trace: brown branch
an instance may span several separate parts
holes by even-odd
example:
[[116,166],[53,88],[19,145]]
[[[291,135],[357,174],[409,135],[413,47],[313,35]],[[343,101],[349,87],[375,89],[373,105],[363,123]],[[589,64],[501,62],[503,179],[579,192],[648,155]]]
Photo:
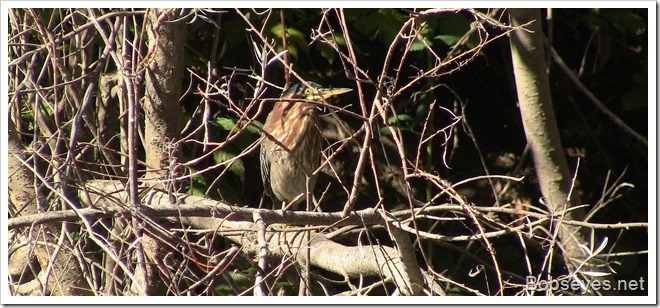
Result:
[[282,36],[282,46],[284,51],[286,51],[283,56],[285,65],[284,66],[285,88],[288,88],[290,85],[289,63],[287,39],[287,32],[285,18],[284,13],[284,9],[280,9],[279,14],[281,26]]
[[638,133],[629,126],[619,117],[612,112],[582,83],[578,77],[566,64],[553,47],[551,50],[552,57],[554,61],[576,86],[599,110],[615,124],[623,129],[623,130],[645,146],[648,146],[648,142],[647,138]]
[[[361,275],[382,275],[386,277],[392,277],[403,294],[421,294],[422,291],[431,292],[428,286],[432,286],[433,294],[441,291],[419,273],[419,267],[412,269],[410,259],[414,257],[412,248],[406,250],[384,247],[380,245],[349,247],[334,243],[318,233],[312,234],[308,244],[304,239],[306,230],[296,230],[284,232],[275,231],[272,227],[266,230],[265,239],[269,240],[265,246],[257,240],[258,227],[252,221],[257,213],[266,224],[275,218],[288,223],[309,225],[311,221],[321,222],[325,225],[341,226],[347,224],[361,225],[366,224],[386,224],[382,217],[384,212],[371,209],[353,212],[350,216],[345,218],[339,213],[330,213],[279,211],[239,207],[220,202],[183,194],[170,193],[154,188],[150,188],[140,194],[143,206],[136,208],[124,205],[129,198],[121,183],[114,181],[91,181],[86,184],[87,193],[80,196],[89,208],[76,210],[79,217],[114,214],[129,211],[134,217],[138,217],[148,223],[152,223],[151,217],[166,213],[172,217],[178,217],[183,222],[198,228],[216,230],[222,235],[244,246],[244,250],[258,254],[264,247],[268,247],[269,255],[276,257],[288,253],[303,265],[308,261],[313,265],[349,277],[357,277]],[[179,204],[190,204],[190,206],[171,204],[169,197],[173,194]],[[320,253],[316,243],[322,243],[322,249],[329,249],[332,253]],[[404,239],[397,237],[396,241],[400,246],[405,244]],[[338,260],[337,249],[345,252]],[[366,258],[363,253],[369,249],[373,250]],[[310,246],[309,259],[304,250]],[[198,215],[208,217],[190,217]],[[69,214],[68,219],[75,218]],[[237,222],[238,218],[245,222]],[[283,245],[282,239],[288,244]]]

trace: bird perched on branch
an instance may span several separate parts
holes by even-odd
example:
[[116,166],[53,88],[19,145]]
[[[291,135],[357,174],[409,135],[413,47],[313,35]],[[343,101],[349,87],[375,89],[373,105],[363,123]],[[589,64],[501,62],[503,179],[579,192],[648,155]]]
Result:
[[306,200],[307,181],[309,177],[309,192],[313,191],[316,178],[313,173],[321,164],[322,138],[316,110],[318,104],[331,97],[351,91],[347,88],[323,88],[318,84],[311,82],[304,84],[296,84],[285,91],[270,112],[263,127],[263,137],[260,150],[261,173],[266,194],[272,198],[274,209],[281,205],[283,209],[297,205]]

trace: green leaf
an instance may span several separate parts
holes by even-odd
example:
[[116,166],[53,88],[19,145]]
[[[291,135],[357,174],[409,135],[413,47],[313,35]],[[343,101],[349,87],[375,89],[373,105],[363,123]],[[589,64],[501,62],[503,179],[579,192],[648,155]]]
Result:
[[294,28],[290,27],[289,27],[286,29],[287,33],[287,38],[298,41],[305,41],[305,35],[300,31]]
[[242,159],[237,159],[230,165],[229,170],[238,176],[240,180],[244,183],[245,181],[245,167]]
[[[187,193],[191,195],[198,196],[204,196],[208,187],[208,186],[204,177],[200,175],[196,175],[191,178],[191,180],[190,185],[187,190]],[[197,170],[191,170],[194,172]]]
[[[449,14],[439,19],[438,28],[438,34],[434,38],[442,41],[449,46],[455,45],[470,29],[470,20],[463,16],[458,14]],[[470,48],[474,47],[478,42],[477,36],[472,35],[467,43],[467,47]]]
[[[239,193],[244,186],[245,180],[245,167],[243,161],[240,159],[236,159],[237,153],[241,152],[235,146],[229,145],[222,149],[213,153],[213,159],[216,164],[226,163],[231,160],[233,161],[226,166],[229,175],[225,174],[222,180],[215,182],[217,186],[217,192],[222,199],[229,202],[238,203],[242,201]],[[238,181],[233,179],[232,175],[237,177]]]
[[233,119],[221,117],[218,117],[213,120],[213,123],[217,124],[217,126],[226,131],[230,131],[236,127],[236,123]]
[[[309,52],[309,49],[305,34],[301,31],[295,28],[291,27],[287,27],[286,30],[287,46],[289,54],[293,57],[298,57],[300,51],[306,54]],[[278,51],[284,50],[281,44],[282,32],[282,27],[280,22],[270,28],[270,32],[278,38]]]
[[258,129],[263,127],[263,124],[259,121],[252,121],[252,123],[248,125],[248,121],[244,120],[241,122],[242,126],[246,126],[245,128],[249,133],[259,135],[261,134],[261,131]]
[[223,284],[219,284],[213,288],[216,295],[221,296],[232,296],[236,295],[230,285],[226,283]]
[[415,40],[412,44],[410,48],[410,51],[420,51],[424,49],[425,47],[425,46],[422,41],[418,40]]
[[400,114],[395,117],[393,116],[387,119],[389,124],[394,124],[398,122],[412,122],[414,118],[406,114]]
[[468,293],[457,287],[453,287],[451,288],[450,288],[445,292],[447,296],[466,296],[471,294],[469,293]]
[[[251,287],[252,285],[252,281],[251,276],[252,278],[254,274],[250,274],[250,269],[247,270],[248,273],[244,273],[240,271],[232,271],[229,275],[234,281],[235,282],[237,286],[245,288],[247,287]],[[253,270],[254,273],[256,273],[256,270]]]
[[316,48],[319,52],[323,58],[325,58],[328,63],[332,64],[334,61],[336,55],[335,54],[335,50],[328,46],[323,44],[320,44],[316,46]]
[[390,136],[391,134],[391,132],[388,127],[383,127],[379,128],[379,135],[384,136]]
[[410,50],[413,51],[417,51],[424,50],[428,44],[429,47],[430,46],[434,45],[433,44],[432,42],[425,38],[423,38],[423,41],[418,39],[415,40],[411,46]]
[[456,35],[442,34],[434,37],[434,39],[438,39],[445,43],[448,46],[452,46],[457,43],[460,39],[461,37]]
[[[242,160],[240,158],[232,161],[227,167],[229,171],[237,176],[243,184],[245,181],[245,167]],[[237,156],[235,151],[222,149],[218,151],[214,152],[213,157],[215,163],[218,164],[224,163],[233,159]],[[227,149],[235,149],[235,147],[228,146]]]
[[[412,121],[414,125],[421,122],[425,120],[428,114],[429,108],[432,101],[433,100],[426,99],[426,95],[423,100],[421,102],[417,103],[417,107],[416,107],[414,120]],[[432,98],[435,98],[434,94]]]
[[215,138],[226,138],[228,132],[234,134],[238,133],[238,136],[232,137],[233,139],[232,144],[241,150],[245,149],[260,138],[261,134],[259,128],[263,126],[259,121],[253,121],[249,126],[247,121],[244,120],[238,123],[234,119],[221,117],[213,119],[212,124],[214,129],[211,133],[212,136],[218,136]]
[[401,27],[408,18],[402,14],[397,9],[385,8],[375,10],[371,9],[359,10],[350,10],[354,11],[353,20],[355,29],[360,32],[366,35],[376,32],[378,37],[386,44],[389,45],[396,36]]
[[336,34],[326,34],[326,38],[330,43],[321,43],[314,45],[324,59],[325,58],[331,65],[334,61],[336,56],[334,47],[329,44],[336,44],[340,46],[345,46],[346,44],[345,40],[342,34]]
[[[402,131],[412,131],[411,126],[414,118],[409,115],[405,114],[399,114],[399,115],[388,118],[388,123],[393,126]],[[381,136],[387,136],[391,135],[391,130],[387,127],[382,127],[378,130]]]
[[295,291],[297,290],[292,284],[287,281],[280,281],[276,283],[274,287],[275,290],[283,289],[284,290],[284,294],[289,295],[294,295],[298,292]]

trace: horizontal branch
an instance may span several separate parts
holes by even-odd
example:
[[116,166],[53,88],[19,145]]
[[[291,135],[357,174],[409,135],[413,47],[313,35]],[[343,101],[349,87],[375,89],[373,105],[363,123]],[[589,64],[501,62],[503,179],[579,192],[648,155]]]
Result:
[[[137,213],[150,217],[176,217],[181,216],[222,218],[235,221],[252,221],[254,213],[258,213],[264,220],[268,224],[280,223],[292,225],[331,225],[335,226],[358,225],[371,225],[383,223],[381,216],[373,209],[355,211],[346,217],[342,217],[340,213],[324,213],[300,211],[286,211],[250,208],[233,205],[220,201],[178,193],[174,193],[178,204],[172,204],[166,192],[150,188],[142,199],[143,205],[139,210],[127,208],[125,200],[112,196],[112,192],[123,192],[123,186],[113,181],[89,181],[85,187],[86,191],[81,191],[81,199],[87,207],[75,210],[53,211],[11,218],[8,221],[9,230],[28,226],[35,224],[78,221],[82,218],[96,219],[124,214]],[[94,195],[94,199],[85,197],[86,194]]]
[[[520,216],[524,216],[540,220],[555,219],[561,219],[560,223],[567,225],[578,226],[595,229],[619,229],[642,228],[648,228],[649,222],[635,222],[601,223],[597,223],[574,220],[564,219],[565,211],[559,211],[549,214],[504,207],[480,206],[473,206],[475,210],[482,213],[500,213]],[[426,207],[422,209],[415,209],[415,217],[418,218],[422,217],[426,214],[434,212],[463,211],[463,205],[445,204],[441,205],[435,205]],[[448,236],[442,239],[454,241],[462,241],[478,239],[480,237],[468,236],[464,237]],[[391,213],[402,219],[409,219],[410,215],[410,210],[403,210]]]
[[[309,255],[310,265],[329,271],[347,278],[355,278],[373,276],[379,276],[385,279],[392,279],[404,294],[406,293],[404,286],[409,284],[406,272],[396,249],[382,245],[372,245],[348,246],[333,242],[324,235],[319,233],[312,233],[308,243],[303,231],[286,232],[276,231],[269,227],[266,232],[265,237],[268,241],[267,245],[270,256],[275,258],[292,257],[300,264],[305,264]],[[257,255],[262,247],[257,240],[257,227],[255,223],[223,220],[215,218],[197,217],[181,217],[184,223],[203,229],[217,229],[219,235],[233,242],[241,245],[243,252],[252,255]],[[428,295],[445,295],[441,287],[427,272],[422,270],[426,286],[430,286],[430,290],[426,291]],[[250,232],[235,232],[235,230],[246,230]],[[309,247],[309,254],[306,252]]]
[[[342,217],[341,213],[325,213],[267,210],[236,206],[219,201],[178,193],[170,194],[159,189],[147,188],[140,193],[140,208],[131,208],[127,205],[128,195],[123,185],[118,181],[88,181],[79,192],[79,199],[88,207],[69,211],[49,212],[10,219],[9,229],[45,222],[84,220],[125,214],[142,216],[147,220],[153,217],[173,217],[190,226],[201,229],[214,230],[220,235],[241,245],[244,252],[250,254],[257,254],[263,246],[257,241],[257,226],[252,222],[254,213],[259,215],[266,224],[281,223],[292,225],[331,225],[336,226],[386,224],[382,211],[372,209],[353,211],[348,217]],[[364,245],[352,247],[334,243],[321,233],[312,233],[311,239],[307,242],[304,231],[279,231],[270,226],[266,230],[268,252],[276,256],[289,256],[301,264],[305,264],[308,258],[312,265],[350,278],[364,276],[378,276],[392,279],[402,294],[407,295],[442,294],[442,290],[429,273],[415,275],[412,267],[420,270],[414,259],[414,252],[380,245]],[[171,200],[180,203],[173,205]]]
[[[149,217],[176,217],[181,216],[222,218],[234,221],[252,221],[255,213],[259,214],[267,224],[278,223],[292,225],[331,225],[337,227],[352,225],[380,225],[384,223],[381,215],[375,210],[371,208],[352,212],[349,216],[343,218],[341,213],[324,213],[301,211],[287,211],[250,208],[231,205],[226,202],[182,194],[175,194],[179,199],[179,204],[171,204],[168,198],[164,198],[165,195],[163,191],[151,195],[160,196],[141,208],[138,212]],[[8,230],[16,229],[41,224],[59,222],[73,222],[78,221],[82,218],[91,219],[97,219],[131,213],[136,210],[127,209],[123,204],[108,204],[108,199],[102,199],[103,203],[99,204],[100,200],[93,202],[87,202],[88,208],[73,210],[53,211],[16,217],[8,219]],[[616,223],[609,224],[585,222],[563,219],[560,223],[597,229],[609,229],[648,228],[648,223],[644,222]],[[499,207],[488,207],[474,206],[475,210],[482,212],[496,212],[517,215],[522,215],[539,219],[549,219],[551,215],[515,209]],[[434,205],[415,212],[416,217],[421,217],[426,213],[442,211],[462,211],[462,205]],[[95,189],[101,191],[112,191],[117,189],[111,181],[91,181],[86,189]],[[410,217],[410,210],[405,210],[392,213],[400,219],[406,219]],[[475,240],[470,236],[464,238],[446,237],[445,240]],[[562,213],[556,213],[555,217],[559,217]],[[105,187],[98,184],[104,183]]]
[[[287,211],[250,208],[233,205],[220,201],[177,193],[173,194],[178,204],[173,204],[165,191],[151,188],[146,189],[141,195],[142,206],[138,209],[132,209],[126,206],[126,193],[122,184],[116,181],[88,181],[79,194],[81,200],[87,207],[74,210],[53,211],[11,218],[7,221],[9,230],[40,224],[58,222],[72,222],[82,220],[91,220],[122,215],[139,215],[145,217],[172,217],[198,229],[215,230],[221,235],[241,245],[246,253],[258,253],[260,248],[256,236],[257,229],[253,222],[253,215],[258,214],[267,225],[277,224],[318,226],[377,225],[386,225],[383,214],[388,214],[382,210],[367,209],[352,212],[346,217],[342,217],[342,213],[324,213],[300,211]],[[275,256],[292,256],[299,262],[306,262],[307,253],[300,253],[301,247],[310,247],[309,259],[314,266],[351,278],[361,275],[378,275],[392,279],[400,286],[408,285],[401,273],[405,272],[400,259],[395,248],[380,245],[376,247],[365,245],[357,247],[345,246],[331,241],[323,234],[314,232],[309,244],[301,243],[303,231],[276,230],[270,226],[267,230],[269,253]],[[520,215],[536,218],[541,221],[549,219],[552,215],[499,207],[473,207],[479,212],[496,212]],[[600,224],[565,220],[561,223],[591,228],[615,228],[648,227],[648,223],[639,222],[632,223]],[[462,205],[437,205],[415,210],[415,216],[421,217],[428,213],[442,211],[462,211]],[[404,223],[397,226],[403,231],[415,234],[427,240],[441,239],[452,240],[448,237],[422,232],[408,227]],[[388,215],[404,221],[411,216],[410,211],[400,211]],[[435,293],[440,292],[428,274],[424,273],[425,286],[432,285]],[[465,239],[451,238],[455,240],[475,239],[467,235]],[[503,230],[497,232],[510,232],[514,230]]]

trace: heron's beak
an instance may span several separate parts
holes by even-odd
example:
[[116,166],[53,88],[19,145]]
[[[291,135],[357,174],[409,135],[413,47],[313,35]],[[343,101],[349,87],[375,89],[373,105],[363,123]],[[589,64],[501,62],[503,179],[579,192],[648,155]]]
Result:
[[318,93],[318,96],[319,94],[321,98],[328,98],[342,94],[352,91],[352,89],[348,88],[319,88],[321,89],[317,89]]

